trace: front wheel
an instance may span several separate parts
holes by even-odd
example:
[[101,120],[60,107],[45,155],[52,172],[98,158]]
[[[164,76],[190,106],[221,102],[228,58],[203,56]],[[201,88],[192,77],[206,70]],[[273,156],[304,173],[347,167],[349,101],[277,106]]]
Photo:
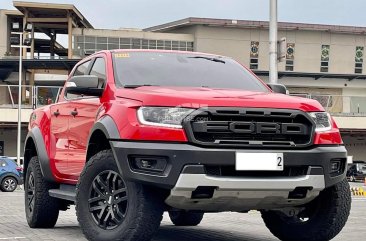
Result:
[[2,182],[0,188],[3,192],[11,192],[15,191],[16,188],[18,184],[17,185],[17,180],[13,177],[9,176],[11,177],[5,177]]
[[262,217],[267,227],[271,232],[274,235],[281,240],[286,241],[328,241],[335,237],[342,229],[346,223],[350,212],[351,204],[351,196],[349,184],[346,179],[339,183],[322,191],[316,199],[305,205],[301,212],[294,216],[290,217],[279,211],[262,211]]
[[158,229],[162,220],[163,208],[163,200],[159,198],[159,193],[154,193],[151,189],[140,184],[125,181],[120,174],[115,161],[111,150],[106,150],[98,153],[89,160],[84,169],[81,175],[77,186],[76,203],[76,210],[79,223],[84,234],[88,240],[96,240],[101,241],[114,240],[133,241],[137,240],[142,241],[146,241],[150,240]]

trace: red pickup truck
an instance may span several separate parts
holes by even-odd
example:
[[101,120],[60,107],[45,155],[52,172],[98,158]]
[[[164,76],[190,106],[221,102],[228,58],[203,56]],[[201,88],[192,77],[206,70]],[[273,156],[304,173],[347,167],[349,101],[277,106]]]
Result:
[[231,58],[204,53],[169,51],[114,50],[98,52],[84,59],[75,66],[56,102],[35,110],[30,117],[29,130],[25,145],[25,207],[28,224],[33,228],[50,228],[56,224],[60,210],[65,210],[75,203],[77,217],[83,232],[89,240],[150,240],[159,227],[164,210],[168,212],[171,220],[175,225],[193,226],[199,224],[206,212],[236,211],[245,213],[251,210],[259,210],[266,225],[273,234],[282,240],[324,241],[334,238],[344,226],[349,215],[351,202],[350,192],[346,177],[346,151],[336,124],[332,118],[317,101],[286,95],[286,87],[276,84],[265,84],[250,71]]

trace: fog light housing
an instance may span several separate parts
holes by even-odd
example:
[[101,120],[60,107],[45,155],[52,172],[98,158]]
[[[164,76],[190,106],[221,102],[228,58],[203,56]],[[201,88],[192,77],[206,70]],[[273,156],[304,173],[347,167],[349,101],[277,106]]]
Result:
[[331,171],[330,169],[331,173],[336,172],[338,172],[340,168],[340,161],[332,161],[331,164]]
[[330,161],[329,168],[329,172],[331,176],[335,176],[343,174],[344,170],[345,170],[345,166],[346,160],[345,158],[340,158],[342,159],[331,159]]
[[164,173],[165,170],[167,165],[167,159],[166,157],[154,156],[133,156],[131,157],[130,158],[130,163],[131,169],[138,172],[142,172],[147,173],[145,172],[152,173]]

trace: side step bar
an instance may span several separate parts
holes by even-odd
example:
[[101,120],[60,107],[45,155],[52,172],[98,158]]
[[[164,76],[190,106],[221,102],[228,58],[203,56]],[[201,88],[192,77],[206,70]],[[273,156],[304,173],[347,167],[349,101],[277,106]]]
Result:
[[61,184],[59,189],[51,189],[49,190],[49,194],[52,198],[53,197],[57,198],[74,202],[76,202],[76,186],[72,185]]

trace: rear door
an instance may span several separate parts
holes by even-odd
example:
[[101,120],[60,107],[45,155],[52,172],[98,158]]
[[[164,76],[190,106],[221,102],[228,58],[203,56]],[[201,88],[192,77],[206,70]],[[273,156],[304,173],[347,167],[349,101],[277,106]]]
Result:
[[[69,152],[69,122],[73,111],[71,103],[66,97],[71,98],[77,98],[77,96],[70,94],[60,99],[56,104],[51,105],[50,109],[51,113],[51,153],[51,160],[55,164],[56,172],[55,174],[60,178],[66,179],[70,179],[70,175],[68,166]],[[74,72],[72,76],[83,75],[89,70],[90,60],[79,65]]]
[[[69,127],[69,153],[68,166],[69,172],[73,179],[77,180],[85,164],[86,160],[86,154],[89,135],[90,131],[94,124],[98,110],[101,104],[99,97],[92,97],[88,96],[90,97],[76,98],[70,101],[73,110],[75,115],[70,118]],[[104,87],[106,80],[106,62],[102,55],[95,58],[92,64],[89,75],[93,75],[98,77],[99,81],[99,87]]]

